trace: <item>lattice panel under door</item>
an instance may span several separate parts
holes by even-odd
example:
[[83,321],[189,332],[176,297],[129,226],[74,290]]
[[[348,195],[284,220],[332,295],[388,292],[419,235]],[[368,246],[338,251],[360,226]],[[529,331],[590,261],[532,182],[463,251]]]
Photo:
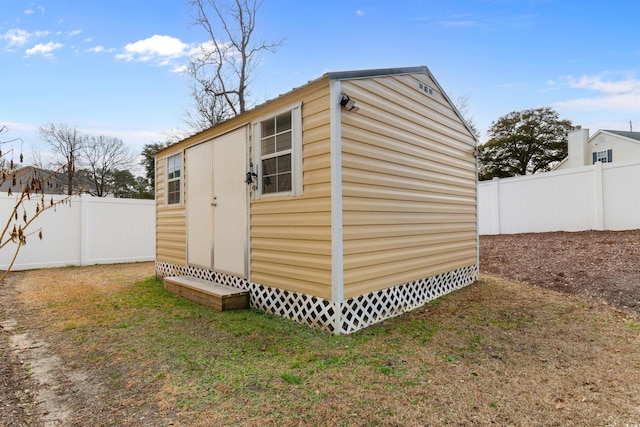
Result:
[[176,275],[186,275],[227,285],[250,291],[250,306],[254,308],[292,320],[297,322],[329,331],[334,333],[336,321],[335,317],[337,312],[333,303],[324,299],[249,282],[244,279],[195,267],[179,266],[162,262],[156,262],[156,275],[162,277]]
[[163,262],[156,262],[156,276],[161,277],[180,275],[184,275],[198,278],[238,288],[244,290],[250,290],[249,282],[245,279],[200,268],[188,266],[180,266]]

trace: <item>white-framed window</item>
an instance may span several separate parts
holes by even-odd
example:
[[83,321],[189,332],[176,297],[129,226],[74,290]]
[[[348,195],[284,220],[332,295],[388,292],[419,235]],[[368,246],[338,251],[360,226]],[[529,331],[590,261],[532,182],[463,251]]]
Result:
[[593,164],[598,163],[596,162],[607,163],[611,163],[612,161],[612,149],[608,149],[608,150],[593,152],[592,155]]
[[285,108],[270,116],[264,117],[253,123],[253,165],[257,175],[257,186],[254,196],[259,197],[274,195],[302,195],[302,140],[301,103]]
[[167,158],[167,190],[166,198],[168,205],[177,204],[181,204],[181,182],[182,156],[180,153]]

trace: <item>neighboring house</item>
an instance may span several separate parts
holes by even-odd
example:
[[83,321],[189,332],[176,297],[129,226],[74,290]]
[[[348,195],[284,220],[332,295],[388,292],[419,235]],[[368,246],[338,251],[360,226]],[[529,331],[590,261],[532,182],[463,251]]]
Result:
[[621,131],[609,130],[599,130],[591,137],[589,137],[589,129],[583,129],[579,127],[568,134],[568,156],[556,166],[553,170],[559,170],[590,165],[597,163],[595,162],[609,163],[634,158],[640,159],[640,132]]
[[331,72],[253,109],[161,150],[156,156],[157,255],[156,274],[161,277],[187,275],[240,288],[250,293],[250,306],[336,333],[349,333],[420,306],[433,299],[474,282],[478,275],[478,260],[475,137],[427,67]]
[[[15,171],[15,179],[16,185],[13,185],[13,177],[0,185],[0,192],[8,192],[10,187],[13,193],[21,192],[29,179],[37,178],[45,181],[43,190],[45,194],[58,194],[62,195],[67,194],[68,186],[68,178],[65,172],[57,172],[39,168],[32,166],[26,166]],[[83,193],[92,187],[92,182],[82,176],[76,175],[73,179],[73,189],[74,193]]]

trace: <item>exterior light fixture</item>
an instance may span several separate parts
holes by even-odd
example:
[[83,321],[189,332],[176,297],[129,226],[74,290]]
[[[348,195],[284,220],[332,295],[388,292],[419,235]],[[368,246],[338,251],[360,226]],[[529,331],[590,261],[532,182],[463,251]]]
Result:
[[348,111],[356,113],[359,109],[360,108],[355,106],[355,101],[351,99],[348,95],[347,95],[343,93],[341,94],[340,105],[343,107]]
[[250,184],[254,183],[254,178],[257,178],[257,174],[255,172],[251,171],[246,173],[246,177],[245,182],[246,184]]
[[249,185],[253,184],[255,185],[256,184],[258,175],[254,172],[254,169],[253,164],[250,164],[248,173],[246,171],[246,176],[245,183]]

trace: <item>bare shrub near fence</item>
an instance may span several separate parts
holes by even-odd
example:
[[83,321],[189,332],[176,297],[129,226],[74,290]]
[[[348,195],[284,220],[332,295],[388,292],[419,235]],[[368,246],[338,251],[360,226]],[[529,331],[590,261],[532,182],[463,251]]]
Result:
[[[9,129],[3,125],[0,129],[0,187],[9,181],[7,193],[9,197],[15,194],[15,202],[8,218],[0,218],[0,224],[4,224],[0,233],[0,251],[7,250],[13,250],[11,261],[6,270],[0,273],[0,284],[7,275],[11,269],[22,247],[27,244],[27,239],[33,236],[43,239],[43,231],[41,227],[33,230],[33,222],[45,211],[54,208],[59,205],[70,203],[70,195],[54,202],[52,195],[47,201],[46,190],[50,183],[52,177],[57,173],[65,170],[65,165],[46,177],[41,177],[34,173],[30,175],[18,175],[17,171],[22,167],[24,159],[22,151],[22,140],[18,138],[3,140],[1,136],[7,133]],[[36,201],[35,207],[28,207],[26,202],[31,201],[33,197]],[[20,143],[19,153],[13,146]],[[10,147],[6,150],[2,150],[5,146]],[[18,161],[14,160],[17,155]]]

